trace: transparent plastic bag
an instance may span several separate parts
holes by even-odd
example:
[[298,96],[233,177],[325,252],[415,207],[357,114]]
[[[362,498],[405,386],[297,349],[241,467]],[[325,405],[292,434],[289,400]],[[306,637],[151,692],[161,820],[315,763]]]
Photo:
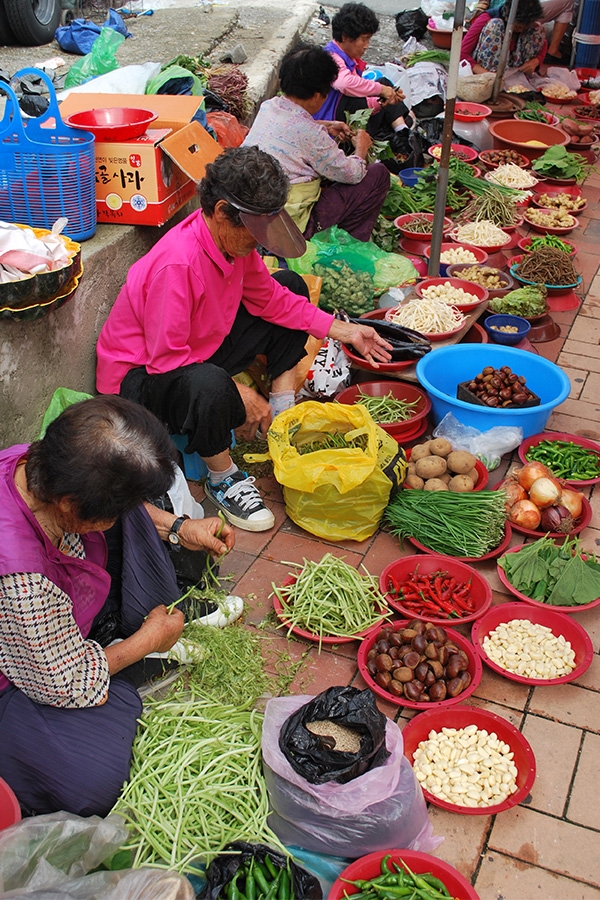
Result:
[[342,785],[332,781],[322,784],[311,784],[294,771],[279,747],[279,734],[287,718],[314,698],[308,696],[291,696],[271,699],[266,706],[262,737],[263,767],[272,811],[268,824],[286,845],[295,844],[313,852],[353,858],[390,847],[398,847],[428,852],[436,848],[443,840],[434,836],[422,790],[403,751],[402,732],[392,720],[386,720],[386,744],[390,754],[383,764]]
[[119,64],[116,58],[116,51],[126,38],[110,27],[102,27],[100,34],[95,41],[90,52],[73,64],[67,73],[65,80],[65,88],[75,87],[99,75],[105,74],[119,68]]
[[468,451],[474,455],[491,471],[499,465],[502,456],[517,448],[523,440],[523,429],[515,426],[496,426],[486,432],[482,432],[470,426],[463,425],[452,413],[448,413],[434,429],[432,436],[446,438],[452,445],[453,449]]
[[63,811],[55,813],[28,818],[0,832],[0,896],[9,900],[194,900],[195,894],[188,880],[177,873],[147,869],[130,869],[93,871],[115,854],[127,840],[128,828],[123,818],[115,813],[103,818],[97,816],[81,817]]

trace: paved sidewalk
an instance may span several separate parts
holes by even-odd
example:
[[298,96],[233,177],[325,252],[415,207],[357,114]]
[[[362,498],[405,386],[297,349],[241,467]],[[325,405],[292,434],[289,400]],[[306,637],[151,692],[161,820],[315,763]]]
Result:
[[[600,757],[600,607],[574,615],[591,636],[595,654],[591,667],[576,684],[531,688],[507,680],[485,668],[482,683],[468,702],[498,713],[521,729],[533,747],[537,762],[537,777],[531,793],[520,806],[495,816],[464,816],[429,807],[435,833],[445,838],[436,853],[472,880],[482,900],[600,900],[600,808],[597,798],[598,761]],[[318,560],[329,550],[354,565],[362,563],[377,576],[390,561],[411,551],[400,547],[397,539],[382,531],[363,543],[348,541],[331,544],[305,532],[287,519],[279,486],[272,477],[262,478],[260,484],[276,517],[276,528],[264,534],[236,533],[236,547],[221,570],[230,573],[235,592],[247,598],[246,626],[263,636],[267,659],[288,658],[301,664],[290,692],[316,694],[332,685],[366,686],[356,668],[356,644],[348,644],[321,650],[303,640],[289,640],[275,628],[270,597],[272,581],[279,584],[288,573],[287,561]],[[581,216],[581,228],[572,236],[580,248],[576,263],[584,278],[584,302],[580,309],[552,314],[561,327],[561,337],[553,342],[534,345],[540,354],[560,363],[571,376],[572,394],[552,416],[548,427],[600,439],[599,411],[600,403],[600,285],[598,241],[600,234],[600,177],[594,174],[583,187],[589,206]],[[595,515],[582,537],[585,545],[597,552],[600,545],[600,485],[588,491]],[[477,564],[492,585],[495,605],[512,600],[497,578],[495,561]],[[378,699],[380,710],[403,725],[413,713]],[[491,474],[491,487],[500,480],[510,462],[504,459],[502,467]],[[193,484],[194,492],[202,499],[202,488]],[[513,546],[523,542],[514,534]],[[468,635],[468,625],[459,629]]]

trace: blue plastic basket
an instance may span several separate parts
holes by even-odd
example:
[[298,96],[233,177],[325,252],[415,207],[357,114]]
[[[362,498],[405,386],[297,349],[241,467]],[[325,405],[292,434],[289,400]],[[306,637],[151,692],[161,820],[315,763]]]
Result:
[[0,89],[6,96],[4,115],[0,125],[0,220],[49,229],[62,216],[69,220],[64,232],[75,241],[82,241],[92,237],[96,230],[96,205],[94,135],[88,132],[71,128],[63,123],[52,83],[45,73],[38,69],[26,68],[14,74],[16,80],[27,74],[32,74],[44,80],[49,92],[49,107],[41,117],[23,119],[14,91],[6,83],[0,82]]

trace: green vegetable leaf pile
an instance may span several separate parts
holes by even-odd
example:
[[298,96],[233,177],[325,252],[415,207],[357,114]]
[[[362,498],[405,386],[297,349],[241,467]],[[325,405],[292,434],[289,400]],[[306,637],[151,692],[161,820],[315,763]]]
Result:
[[503,297],[493,298],[488,306],[496,313],[531,317],[543,314],[546,308],[546,289],[544,285],[531,285],[511,291]]
[[575,178],[578,183],[582,182],[590,173],[593,167],[589,165],[581,154],[573,153],[566,150],[564,146],[554,145],[549,147],[539,158],[533,161],[532,168],[539,173],[558,178]]
[[506,554],[498,560],[498,564],[504,571],[509,583],[527,597],[553,606],[579,606],[587,604],[600,597],[600,566],[595,555],[583,549],[578,539],[566,540],[562,546],[556,545],[552,539],[546,536],[531,544],[523,546],[518,552]]

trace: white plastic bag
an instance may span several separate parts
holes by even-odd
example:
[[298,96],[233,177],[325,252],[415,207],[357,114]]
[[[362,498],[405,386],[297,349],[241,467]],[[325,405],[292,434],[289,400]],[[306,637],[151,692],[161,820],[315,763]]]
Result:
[[167,492],[172,505],[174,514],[177,516],[187,515],[191,518],[200,519],[204,517],[204,510],[200,503],[195,500],[190,491],[188,483],[182,470],[176,466],[175,482]]
[[463,425],[452,413],[448,413],[434,429],[432,436],[446,438],[452,445],[453,449],[460,450],[466,450],[474,455],[491,471],[499,465],[502,456],[517,448],[523,440],[523,429],[515,426],[495,426],[484,433],[470,426]]
[[298,399],[331,399],[344,388],[349,385],[351,376],[350,363],[340,342],[326,337],[318,353],[297,396]]
[[60,101],[64,100],[70,93],[106,93],[129,94],[144,94],[147,84],[161,72],[161,63],[147,62],[145,63],[121,67],[115,70],[96,77],[76,87],[61,91],[57,96]]
[[331,781],[323,784],[311,784],[293,769],[279,747],[279,734],[284,723],[295,711],[314,698],[308,696],[292,696],[270,699],[266,705],[262,736],[263,766],[272,812],[269,818],[269,825],[285,845],[297,845],[314,852],[354,858],[393,846],[428,852],[436,848],[444,839],[434,836],[421,788],[403,751],[402,733],[396,723],[388,719],[386,725],[386,744],[390,755],[383,764],[344,784]]

